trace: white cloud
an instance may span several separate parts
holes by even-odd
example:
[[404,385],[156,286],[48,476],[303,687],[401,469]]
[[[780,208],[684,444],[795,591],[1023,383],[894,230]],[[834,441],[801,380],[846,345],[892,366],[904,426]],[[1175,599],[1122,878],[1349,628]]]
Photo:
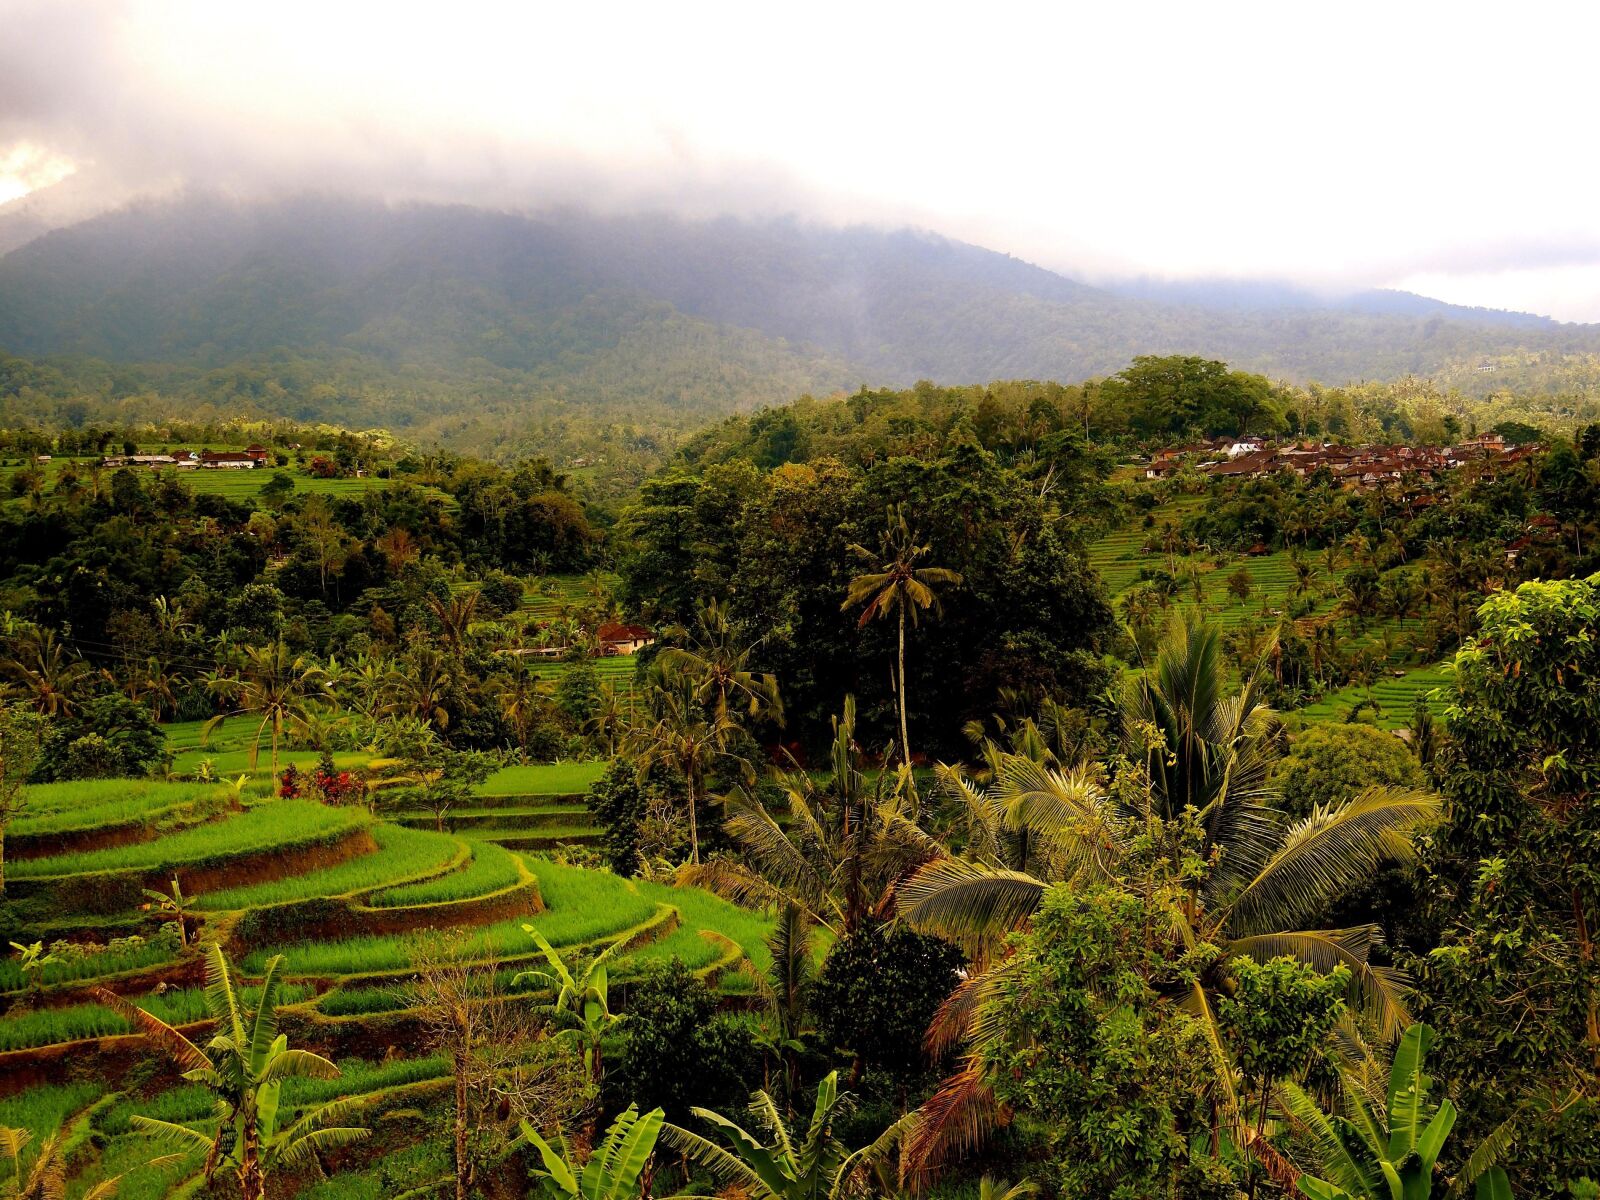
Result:
[[733,4],[392,3],[0,0],[0,84],[0,146],[23,139],[126,180],[187,178],[239,187],[361,187],[389,194],[510,204],[586,201],[613,207],[657,206],[920,223],[1071,271],[1278,277],[1325,285],[1394,285],[1420,278],[1451,300],[1503,279],[1507,294],[1478,301],[1591,318],[1600,308],[1599,164],[1587,150],[1591,64],[1600,11],[1588,6],[1437,3],[1072,5],[883,3]]

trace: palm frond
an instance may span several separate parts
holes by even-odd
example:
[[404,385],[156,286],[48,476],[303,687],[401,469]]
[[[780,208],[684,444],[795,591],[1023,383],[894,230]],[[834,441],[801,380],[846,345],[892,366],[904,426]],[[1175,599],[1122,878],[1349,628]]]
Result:
[[906,1136],[902,1162],[902,1179],[920,1189],[939,1169],[977,1149],[995,1129],[1004,1124],[1009,1117],[992,1090],[987,1066],[978,1055],[968,1057],[959,1071],[942,1082],[931,1097],[912,1113],[915,1120]]
[[1373,787],[1347,803],[1331,808],[1320,808],[1288,830],[1279,848],[1234,898],[1230,910],[1229,926],[1242,934],[1289,926],[1317,915],[1328,903],[1368,876],[1383,861],[1408,861],[1413,854],[1413,836],[1438,820],[1441,813],[1439,798],[1419,790]]
[[138,1032],[143,1034],[168,1054],[183,1071],[210,1070],[213,1065],[209,1057],[172,1026],[140,1008],[126,998],[103,987],[97,987],[92,991],[97,1000],[128,1020]]
[[1035,912],[1045,893],[1046,883],[1031,875],[1021,872],[997,869],[960,859],[946,858],[926,864],[899,887],[898,907],[900,916],[919,930],[939,934],[968,947],[977,948],[1000,935],[1021,927]]
[[321,1151],[339,1149],[363,1140],[370,1136],[370,1130],[364,1128],[346,1127],[329,1127],[315,1130],[297,1138],[286,1145],[276,1156],[276,1165],[288,1168],[304,1163]]
[[752,1167],[736,1155],[706,1138],[670,1123],[662,1125],[661,1139],[690,1161],[703,1168],[725,1187],[737,1187],[756,1200],[784,1200],[760,1176]]

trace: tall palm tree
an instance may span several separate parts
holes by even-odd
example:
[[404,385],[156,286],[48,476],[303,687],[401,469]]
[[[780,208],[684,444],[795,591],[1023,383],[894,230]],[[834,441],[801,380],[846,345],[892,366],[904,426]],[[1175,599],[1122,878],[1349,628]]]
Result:
[[[1409,1023],[1402,975],[1368,960],[1382,932],[1373,924],[1333,930],[1304,927],[1384,861],[1408,861],[1414,836],[1439,818],[1439,801],[1424,792],[1376,788],[1291,824],[1275,809],[1267,775],[1276,748],[1275,721],[1262,701],[1260,669],[1230,695],[1219,635],[1192,623],[1177,626],[1151,672],[1131,685],[1124,702],[1125,752],[1141,767],[1145,788],[1108,790],[1088,771],[1062,772],[1016,754],[999,755],[989,788],[944,775],[992,834],[974,839],[968,857],[932,861],[899,888],[899,913],[918,928],[957,940],[995,972],[1006,968],[991,961],[1005,934],[1024,927],[1053,883],[1125,878],[1154,844],[1185,889],[1181,938],[1187,944],[1214,943],[1226,953],[1178,1000],[1212,1028],[1216,1048],[1214,996],[1228,984],[1228,960],[1239,955],[1263,960],[1287,954],[1327,971],[1342,964],[1351,970],[1354,990],[1380,1029],[1391,1036]],[[972,1139],[994,1111],[979,1053],[933,1098],[913,1140],[914,1155],[933,1159],[954,1140]],[[958,990],[930,1033],[931,1042],[946,1046],[973,1034],[988,975],[980,972]],[[1033,844],[1030,872],[1005,855],[1001,833],[1024,834]],[[1230,1078],[1223,1074],[1224,1106],[1234,1112]],[[1174,837],[1189,826],[1192,838]]]
[[697,699],[711,707],[718,719],[728,716],[730,701],[751,719],[764,718],[782,725],[783,710],[775,675],[751,671],[749,664],[754,647],[740,645],[725,607],[715,598],[701,605],[697,614],[697,629],[689,634],[689,646],[663,648],[655,661],[666,675],[681,674],[694,682]]
[[917,825],[916,798],[908,765],[869,778],[863,751],[855,739],[855,702],[847,696],[842,717],[834,719],[830,777],[821,783],[806,771],[774,773],[784,801],[783,821],[746,788],[724,797],[730,814],[723,827],[740,846],[739,859],[718,859],[682,872],[679,880],[700,885],[741,903],[799,907],[809,920],[841,937],[855,931],[866,918],[891,914],[895,884],[942,851]]
[[864,605],[858,624],[864,626],[873,619],[895,617],[898,627],[898,678],[897,689],[902,757],[908,764],[911,760],[907,723],[906,664],[906,618],[916,627],[922,612],[931,610],[936,617],[943,612],[936,587],[960,585],[964,580],[958,572],[940,567],[917,565],[930,553],[931,545],[919,542],[908,525],[902,505],[889,508],[887,527],[877,555],[854,543],[849,548],[858,558],[874,564],[877,569],[852,578],[841,609]]
[[650,716],[629,738],[629,751],[634,755],[641,778],[655,765],[664,765],[682,777],[686,788],[692,863],[699,864],[698,811],[708,773],[722,761],[742,766],[748,776],[749,764],[731,752],[732,739],[740,727],[731,717],[709,713],[696,697],[693,685],[681,680],[677,684],[653,688],[648,697]]
[[271,730],[271,770],[277,775],[279,744],[289,726],[305,717],[313,700],[329,696],[323,670],[307,657],[294,654],[282,640],[266,646],[244,646],[233,662],[233,673],[216,677],[209,686],[233,708],[208,720],[202,728],[202,742],[208,740],[212,732],[230,716],[260,717],[251,746],[250,767],[254,769],[258,761],[261,736]]
[[99,987],[95,996],[173,1058],[187,1081],[207,1087],[215,1097],[215,1130],[208,1134],[187,1125],[141,1116],[132,1117],[134,1127],[185,1149],[204,1150],[207,1182],[224,1163],[236,1172],[242,1200],[262,1200],[269,1171],[306,1162],[319,1151],[348,1145],[368,1135],[365,1129],[332,1125],[362,1103],[362,1098],[336,1100],[311,1109],[286,1126],[279,1126],[280,1094],[283,1080],[293,1077],[336,1079],[340,1071],[331,1061],[309,1051],[288,1049],[286,1035],[279,1033],[277,1008],[283,959],[276,955],[268,962],[254,1011],[246,1009],[220,947],[214,942],[207,947],[205,999],[216,1029],[204,1051],[176,1029],[118,994]]
[[41,714],[50,717],[70,716],[76,711],[78,695],[93,671],[89,664],[71,654],[61,643],[52,629],[28,625],[17,635],[15,650],[0,667],[12,681],[15,689]]

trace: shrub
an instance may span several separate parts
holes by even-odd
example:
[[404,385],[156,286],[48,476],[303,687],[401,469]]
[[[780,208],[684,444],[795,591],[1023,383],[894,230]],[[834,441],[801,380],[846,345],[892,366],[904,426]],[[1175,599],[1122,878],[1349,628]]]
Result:
[[921,1062],[922,1038],[936,1010],[954,987],[963,959],[959,951],[947,943],[897,924],[889,933],[879,926],[868,926],[838,940],[826,956],[812,997],[820,1032],[835,1047],[852,1051],[866,1063],[906,1072]]
[[1283,809],[1293,817],[1305,816],[1316,806],[1345,802],[1370,786],[1425,787],[1426,776],[1404,743],[1394,735],[1366,724],[1313,725],[1294,736],[1288,753],[1274,764],[1271,780],[1281,789]]
[[718,1015],[716,999],[708,986],[677,958],[668,963],[651,966],[629,990],[621,1074],[626,1096],[646,1107],[662,1107],[671,1119],[683,1119],[692,1105],[723,1110],[736,1105],[749,1090],[744,1081],[757,1071],[758,1057],[749,1027],[731,1015]]

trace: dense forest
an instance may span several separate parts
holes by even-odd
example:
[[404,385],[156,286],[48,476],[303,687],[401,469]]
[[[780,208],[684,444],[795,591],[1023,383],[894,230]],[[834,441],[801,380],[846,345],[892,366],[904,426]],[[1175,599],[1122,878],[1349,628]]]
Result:
[[[72,394],[73,369],[9,359],[10,396],[84,407],[0,430],[0,938],[0,1182],[20,1197],[569,1197],[1251,1198],[1595,1197],[1600,1176],[1600,808],[1594,793],[1600,689],[1600,425],[1520,397],[1473,403],[1419,382],[1299,387],[1207,358],[1139,357],[1091,381],[865,389],[726,415],[657,444],[629,479],[507,450],[494,460],[261,402],[269,417],[99,406]],[[1307,470],[1249,470],[1245,439],[1320,456]],[[1366,443],[1449,467],[1350,470]]]

